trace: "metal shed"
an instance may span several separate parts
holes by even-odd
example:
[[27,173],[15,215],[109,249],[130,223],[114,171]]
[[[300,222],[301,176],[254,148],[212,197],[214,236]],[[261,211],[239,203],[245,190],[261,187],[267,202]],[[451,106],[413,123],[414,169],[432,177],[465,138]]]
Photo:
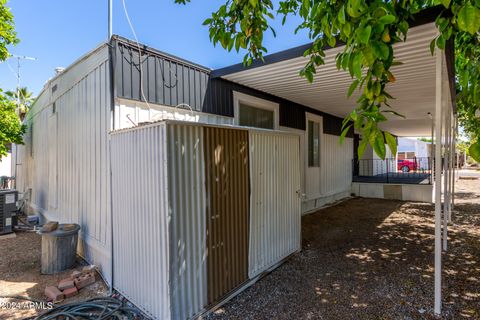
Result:
[[234,295],[240,289],[252,283],[266,271],[275,267],[291,254],[300,250],[300,219],[301,215],[300,182],[299,135],[275,131],[172,121],[161,121],[111,133],[111,168],[112,186],[114,287],[155,319],[187,319],[198,315]]

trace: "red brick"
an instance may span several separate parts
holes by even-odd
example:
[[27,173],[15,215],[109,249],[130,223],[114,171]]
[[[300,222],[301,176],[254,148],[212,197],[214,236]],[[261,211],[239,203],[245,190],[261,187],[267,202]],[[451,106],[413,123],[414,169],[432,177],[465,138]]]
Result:
[[75,270],[71,273],[71,279],[74,279],[82,275],[83,274],[79,271]]
[[75,287],[74,282],[72,279],[68,278],[66,279],[64,279],[59,282],[58,289],[63,291],[64,290],[70,288]]
[[47,297],[49,301],[58,302],[63,300],[64,299],[64,295],[57,287],[53,286],[49,286],[45,288],[45,294]]
[[65,297],[65,298],[69,298],[78,294],[78,289],[74,286],[75,287],[65,289],[64,291],[63,289],[63,293]]
[[93,274],[87,274],[79,277],[74,280],[75,285],[77,288],[79,290],[95,282],[95,278]]

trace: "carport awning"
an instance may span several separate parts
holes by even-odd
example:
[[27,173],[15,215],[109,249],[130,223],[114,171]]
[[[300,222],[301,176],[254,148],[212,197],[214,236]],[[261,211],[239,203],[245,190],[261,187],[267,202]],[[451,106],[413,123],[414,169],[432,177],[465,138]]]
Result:
[[[308,46],[302,46],[271,55],[265,58],[266,63],[258,62],[247,68],[240,64],[216,70],[213,75],[239,84],[254,88],[273,95],[331,114],[341,117],[345,117],[354,109],[358,92],[348,99],[346,92],[352,80],[348,72],[338,71],[335,64],[335,57],[344,47],[337,47],[326,50],[325,65],[318,68],[313,83],[309,83],[305,78],[299,76],[299,72],[309,59],[302,55]],[[382,123],[382,128],[398,136],[430,136],[432,125],[428,112],[434,115],[436,86],[435,80],[436,72],[435,58],[430,51],[430,42],[436,37],[437,29],[433,22],[420,25],[411,28],[408,34],[407,41],[396,45],[396,60],[404,64],[393,67],[393,72],[397,81],[388,85],[387,91],[397,99],[389,101],[391,106],[398,112],[404,115],[405,119],[392,115],[389,122]]]

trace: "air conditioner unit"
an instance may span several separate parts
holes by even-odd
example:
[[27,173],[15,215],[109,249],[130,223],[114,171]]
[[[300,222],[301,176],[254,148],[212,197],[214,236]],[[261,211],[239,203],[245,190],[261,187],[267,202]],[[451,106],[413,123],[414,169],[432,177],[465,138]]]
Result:
[[13,223],[12,218],[16,218],[16,204],[18,197],[18,192],[15,190],[0,190],[0,235],[9,233],[13,232]]

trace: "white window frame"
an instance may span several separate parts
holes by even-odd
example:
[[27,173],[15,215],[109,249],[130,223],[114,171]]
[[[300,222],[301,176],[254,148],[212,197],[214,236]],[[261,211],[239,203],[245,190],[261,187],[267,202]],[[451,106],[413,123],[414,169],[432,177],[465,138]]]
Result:
[[[305,160],[305,164],[307,168],[321,168],[322,166],[322,155],[323,133],[323,117],[318,115],[313,114],[306,112],[306,121],[305,126],[306,124],[305,135],[305,148],[306,152],[305,155],[306,159]],[[319,124],[319,165],[317,166],[309,166],[308,159],[309,155],[309,151],[308,134],[308,121],[318,122]]]
[[[239,120],[240,108],[240,102],[250,106],[261,109],[272,111],[274,112],[274,121],[273,130],[279,130],[279,104],[274,102],[259,98],[249,95],[235,91],[233,91],[234,113],[234,125],[240,126]],[[262,129],[261,127],[257,129]]]

